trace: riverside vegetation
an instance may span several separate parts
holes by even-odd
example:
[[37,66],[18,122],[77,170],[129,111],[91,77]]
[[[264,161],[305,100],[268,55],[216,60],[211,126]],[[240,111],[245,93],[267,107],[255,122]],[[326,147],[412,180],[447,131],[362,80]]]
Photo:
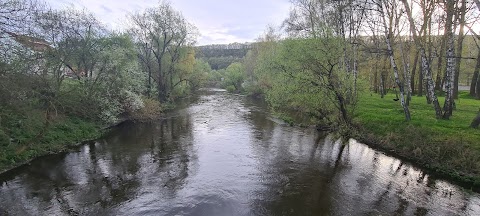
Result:
[[[480,107],[480,51],[476,31],[478,8],[474,2],[448,0],[443,2],[429,1],[356,0],[338,1],[293,0],[291,12],[280,27],[268,27],[265,33],[255,43],[242,45],[194,47],[196,29],[166,2],[129,17],[128,29],[123,32],[109,32],[88,12],[71,9],[55,11],[25,1],[11,0],[1,3],[11,15],[25,18],[2,22],[2,48],[6,54],[1,61],[1,79],[0,163],[5,167],[48,152],[54,152],[65,148],[65,143],[72,143],[99,136],[101,127],[123,119],[133,118],[143,120],[158,118],[162,109],[176,98],[187,95],[204,86],[222,87],[229,91],[265,98],[273,111],[293,123],[298,119],[288,114],[293,112],[302,117],[304,124],[315,125],[318,129],[353,137],[391,153],[411,160],[425,167],[477,187],[480,186],[480,131],[471,124]],[[459,84],[470,85],[470,92],[457,91]],[[413,14],[411,7],[422,9],[417,11]],[[76,25],[63,25],[63,21]]]
[[162,110],[169,107],[172,100],[189,94],[201,86],[209,69],[208,64],[196,59],[193,46],[197,30],[177,11],[167,3],[161,3],[157,6],[127,17],[126,29],[122,32],[110,31],[88,11],[73,8],[59,9],[52,9],[44,2],[33,0],[1,0],[0,7],[0,167],[1,172],[38,156],[63,151],[79,142],[97,138],[110,126],[126,120],[146,121],[159,118]]
[[[396,1],[382,0],[360,1],[329,1],[295,0],[290,15],[279,28],[271,27],[253,44],[241,62],[235,62],[226,68],[215,70],[209,78],[209,83],[218,83],[228,90],[257,96],[263,95],[274,111],[293,125],[297,119],[288,114],[293,112],[321,130],[337,132],[347,137],[353,137],[392,154],[408,159],[433,171],[453,178],[478,188],[480,184],[480,131],[476,128],[480,103],[479,73],[480,67],[478,36],[472,27],[477,24],[478,5],[465,1]],[[458,85],[470,85],[470,91],[459,91]],[[424,9],[413,14],[411,7]],[[467,27],[473,35],[466,35]]]

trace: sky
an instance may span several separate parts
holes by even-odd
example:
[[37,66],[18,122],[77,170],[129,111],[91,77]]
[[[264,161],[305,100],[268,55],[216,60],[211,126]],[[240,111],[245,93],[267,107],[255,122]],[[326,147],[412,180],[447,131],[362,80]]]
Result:
[[[262,34],[268,25],[279,25],[288,15],[290,7],[290,0],[171,0],[170,2],[177,11],[180,11],[187,20],[198,28],[200,35],[197,39],[197,45],[218,44],[224,44],[236,42],[252,42]],[[147,8],[152,7],[158,4],[159,0],[50,0],[46,1],[54,8],[73,7],[80,9],[84,8],[96,15],[99,20],[112,29],[120,29],[125,28],[125,23],[127,15],[137,12],[140,12]]]

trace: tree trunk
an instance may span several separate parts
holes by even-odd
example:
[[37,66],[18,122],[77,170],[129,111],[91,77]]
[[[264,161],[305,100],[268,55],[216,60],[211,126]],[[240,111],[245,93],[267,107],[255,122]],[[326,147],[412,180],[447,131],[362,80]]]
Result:
[[446,3],[447,13],[446,26],[446,30],[447,34],[446,37],[447,43],[446,48],[446,63],[447,61],[446,70],[446,81],[445,90],[446,88],[445,103],[443,109],[444,113],[443,114],[443,119],[448,119],[452,115],[453,109],[454,92],[455,72],[455,65],[456,61],[455,56],[454,33],[453,30],[453,16],[455,4],[455,0],[447,0]]
[[403,3],[407,14],[410,26],[410,30],[413,35],[415,43],[420,52],[421,56],[422,64],[422,69],[424,73],[427,83],[427,92],[434,106],[434,109],[436,114],[436,118],[441,118],[442,116],[442,111],[438,101],[438,99],[435,92],[435,84],[432,78],[432,76],[429,62],[428,61],[425,49],[424,47],[419,40],[415,27],[415,23],[413,19],[409,4],[408,4],[407,0],[402,0]]
[[[378,80],[378,64],[377,66],[376,64],[374,71],[375,71],[374,74],[374,93],[378,93],[379,92],[378,89],[379,91]],[[377,64],[377,60],[376,63]],[[480,54],[480,51],[479,52]]]
[[477,57],[476,62],[476,64],[473,75],[470,87],[470,95],[472,96],[474,96],[478,95],[476,93],[477,81],[479,76],[480,68],[480,49],[478,49]]
[[[383,22],[386,39],[385,41],[387,46],[388,54],[390,61],[390,63],[393,69],[395,80],[396,83],[399,89],[400,95],[400,101],[404,111],[406,121],[410,121],[412,119],[411,118],[408,106],[405,100],[404,91],[404,86],[402,82],[400,81],[398,69],[397,65],[395,61],[393,49],[391,44],[391,40],[390,38],[392,34],[390,32],[387,27],[386,19],[385,18],[384,14],[382,14],[381,15]],[[383,5],[381,10],[382,12],[383,13]]]
[[410,122],[411,118],[408,106],[405,100],[404,86],[402,82],[400,81],[399,76],[398,68],[396,64],[395,59],[393,55],[394,53],[390,42],[390,38],[388,36],[386,39],[388,54],[390,58],[390,62],[392,66],[394,72],[395,80],[396,83],[399,88],[400,96],[400,101],[404,111],[405,117],[406,120]]
[[383,70],[380,76],[380,90],[381,98],[384,98],[385,94],[385,79],[383,74]]
[[[420,66],[421,70],[419,70],[418,79],[418,90],[417,95],[419,96],[423,96],[423,86],[424,82],[423,71],[424,71],[423,66],[423,62]],[[423,60],[423,57],[422,58]]]
[[477,115],[473,120],[470,126],[470,127],[474,128],[478,128],[480,124],[480,109]]
[[462,0],[461,4],[462,4],[460,11],[457,13],[460,13],[460,17],[459,24],[460,26],[458,39],[457,44],[457,54],[459,58],[457,58],[456,67],[455,65],[454,84],[453,95],[454,99],[458,99],[458,95],[459,77],[461,63],[462,59],[461,60],[463,48],[463,42],[465,37],[464,32],[465,21],[466,7],[466,0]]
[[415,94],[415,78],[417,66],[417,64],[419,60],[419,52],[417,51],[415,55],[411,76],[410,84],[412,92],[412,94]]
[[477,79],[476,88],[476,99],[479,99],[480,101],[480,74]]
[[151,69],[147,69],[148,71],[148,80],[147,93],[147,97],[150,97],[151,96],[152,84],[152,78]]
[[446,45],[445,40],[445,38],[447,34],[446,29],[443,36],[441,36],[441,46],[438,58],[437,70],[436,83],[436,88],[434,88],[438,91],[442,91],[443,86],[442,83],[443,75],[442,71],[443,67],[443,59],[441,55],[445,52]]
[[410,66],[408,60],[409,59],[408,55],[406,55],[403,49],[403,44],[400,44],[401,53],[402,57],[403,66],[404,76],[404,81],[406,84],[406,89],[407,93],[406,100],[406,105],[409,106],[410,104],[412,94],[412,90],[409,85],[411,77],[409,73],[410,71]]

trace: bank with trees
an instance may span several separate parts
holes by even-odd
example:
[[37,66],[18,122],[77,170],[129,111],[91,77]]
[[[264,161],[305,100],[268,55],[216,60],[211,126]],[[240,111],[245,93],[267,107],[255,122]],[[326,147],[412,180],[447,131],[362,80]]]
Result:
[[197,34],[196,28],[168,3],[162,1],[156,6],[126,17],[127,25],[124,31],[112,31],[105,26],[89,11],[73,8],[53,9],[45,2],[33,0],[1,0],[0,6],[0,166],[1,171],[41,155],[62,151],[79,142],[98,137],[104,132],[104,128],[127,119],[148,120],[159,118],[161,112],[165,105],[198,89],[206,79],[210,69],[207,63],[196,59],[194,45]]
[[[403,1],[377,0],[326,1],[306,0],[294,0],[289,16],[280,27],[270,27],[253,45],[243,60],[242,90],[249,94],[263,94],[275,112],[301,114],[319,129],[338,132],[348,137],[354,137],[392,154],[406,158],[432,170],[462,181],[480,185],[480,130],[476,130],[480,105],[479,76],[478,16],[480,11],[478,2],[407,0]],[[469,85],[471,91],[459,92],[459,85]]]

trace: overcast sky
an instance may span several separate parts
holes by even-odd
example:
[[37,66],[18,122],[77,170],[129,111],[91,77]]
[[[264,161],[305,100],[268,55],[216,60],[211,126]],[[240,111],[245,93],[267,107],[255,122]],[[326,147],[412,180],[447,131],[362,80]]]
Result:
[[[175,9],[179,11],[192,23],[198,28],[201,35],[198,39],[198,45],[213,44],[220,44],[236,42],[251,42],[264,32],[267,25],[278,25],[287,17],[290,6],[289,0],[170,0],[171,3]],[[55,8],[60,8],[70,6],[80,9],[85,8],[96,15],[98,19],[108,26],[114,29],[121,29],[127,15],[131,13],[142,11],[146,8],[153,7],[158,4],[158,0],[47,0],[48,3]]]

